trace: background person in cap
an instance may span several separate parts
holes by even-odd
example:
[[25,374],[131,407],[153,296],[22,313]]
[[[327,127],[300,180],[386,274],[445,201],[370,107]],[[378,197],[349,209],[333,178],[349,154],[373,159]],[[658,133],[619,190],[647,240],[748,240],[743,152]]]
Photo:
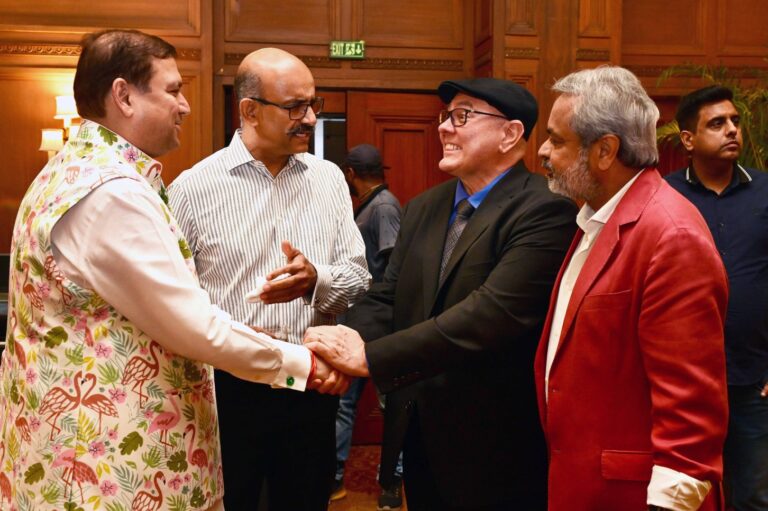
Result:
[[[371,144],[360,144],[350,149],[343,167],[343,171],[351,193],[359,201],[354,213],[355,221],[361,233],[365,245],[367,266],[374,282],[381,281],[395,243],[400,225],[401,209],[398,199],[389,191],[385,182],[384,170],[388,168],[383,166],[380,151]],[[332,501],[343,498],[346,494],[343,482],[344,466],[349,454],[357,405],[362,394],[367,378],[357,378],[352,381],[347,392],[341,397],[336,418],[336,455],[337,465]],[[402,483],[402,462],[400,458],[397,464],[395,477],[391,485],[383,488],[378,500],[378,510],[392,510],[399,509],[402,503],[401,489]],[[380,396],[380,402],[383,408],[383,396]],[[339,323],[345,322],[340,316]]]
[[576,206],[569,200],[549,191],[544,177],[529,173],[521,161],[537,116],[537,103],[525,89],[509,81],[486,78],[443,82],[438,90],[448,109],[441,113],[439,131],[444,153],[440,169],[456,177],[413,199],[405,208],[400,232],[382,283],[375,283],[365,298],[348,312],[347,326],[309,328],[304,343],[347,373],[371,377],[379,391],[387,395],[381,477],[391,474],[398,452],[403,445],[405,488],[409,510],[543,510],[546,505],[546,452],[537,414],[532,368],[533,358],[554,279],[575,229]]

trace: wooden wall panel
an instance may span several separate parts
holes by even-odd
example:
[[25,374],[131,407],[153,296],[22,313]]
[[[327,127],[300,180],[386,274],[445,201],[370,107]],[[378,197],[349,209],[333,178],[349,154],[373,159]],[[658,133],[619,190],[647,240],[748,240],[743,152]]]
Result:
[[183,85],[182,90],[190,106],[191,112],[183,121],[180,138],[181,142],[180,147],[159,158],[163,165],[163,181],[168,184],[183,171],[191,167],[209,153],[203,147],[203,132],[207,130],[200,121],[201,113],[201,105],[203,101],[201,91],[201,80],[199,76],[186,74],[182,70],[182,77]]
[[55,96],[72,94],[72,82],[74,74],[70,71],[21,68],[0,68],[0,109],[6,122],[0,123],[0,151],[3,156],[0,162],[0,242],[0,252],[7,252],[9,248],[12,228],[21,199],[31,182],[47,162],[47,154],[38,150],[42,128],[62,128],[62,121],[53,119],[55,111]]
[[579,4],[579,36],[598,36],[603,37],[611,35],[612,13],[606,0],[582,0]]
[[533,0],[506,0],[506,28],[505,32],[508,34],[529,35],[534,35],[537,33],[536,10],[536,2]]
[[704,37],[709,0],[645,0],[641,1],[623,1],[622,6],[622,45],[625,54],[668,55],[703,55],[705,50],[704,45]]
[[768,31],[765,26],[768,21],[768,2],[764,0],[721,0],[718,5],[717,25],[718,39],[718,46],[717,51],[719,55],[728,56],[742,56],[747,55],[751,56],[764,57],[768,56]]
[[493,4],[493,0],[476,0],[474,3],[474,32],[473,36],[475,46],[492,37],[493,33],[493,27],[492,23],[493,19],[492,12]]
[[326,44],[332,39],[340,39],[340,19],[341,9],[339,0],[228,0],[224,2],[225,30],[225,40],[232,41],[283,43]]
[[99,0],[60,0],[39,2],[24,0],[1,0],[0,5],[0,31],[21,31],[26,32],[56,30],[75,32],[85,32],[104,27],[117,28],[128,28],[157,31],[160,35],[181,35],[192,36],[199,35],[201,30],[200,9],[200,0],[163,0],[161,9],[156,0],[133,0],[106,2]]
[[410,0],[354,0],[352,12],[352,38],[365,40],[367,45],[380,46],[422,48],[446,48],[461,49],[464,44],[464,5],[462,0],[421,0],[417,2]]

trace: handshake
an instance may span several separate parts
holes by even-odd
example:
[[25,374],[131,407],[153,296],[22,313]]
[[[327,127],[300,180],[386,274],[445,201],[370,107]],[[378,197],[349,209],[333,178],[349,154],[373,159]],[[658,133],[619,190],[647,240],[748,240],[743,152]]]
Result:
[[308,382],[307,388],[323,393],[340,395],[346,392],[353,377],[365,377],[369,376],[368,366],[364,349],[364,342],[356,331],[342,325],[330,326],[309,327],[305,333],[303,341],[305,346],[315,354],[315,368],[312,380]]

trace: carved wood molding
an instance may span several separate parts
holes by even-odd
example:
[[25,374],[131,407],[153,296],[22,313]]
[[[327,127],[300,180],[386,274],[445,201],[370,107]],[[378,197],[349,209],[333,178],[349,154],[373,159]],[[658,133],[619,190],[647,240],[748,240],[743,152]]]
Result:
[[[656,77],[668,69],[670,66],[636,65],[628,65],[623,67],[625,67],[637,76],[650,77]],[[728,75],[735,78],[756,78],[761,74],[761,70],[751,67],[735,67],[728,66]],[[674,78],[701,78],[699,73],[682,71],[676,74]]]
[[451,60],[443,59],[439,60],[423,59],[391,58],[371,58],[360,61],[352,61],[352,68],[361,69],[392,69],[415,70],[461,71],[463,68],[463,61],[459,60]]
[[538,59],[540,55],[540,48],[520,47],[509,47],[505,49],[504,54],[505,58],[532,59]]
[[0,54],[5,55],[26,55],[49,56],[74,56],[76,57],[80,55],[80,45],[63,45],[41,44],[0,44]]
[[[0,44],[0,55],[19,55],[52,56],[79,57],[81,50],[80,45],[63,45],[41,44]],[[201,50],[195,49],[179,48],[177,51],[177,60],[195,60],[199,61],[201,58]]]
[[[307,56],[297,55],[308,67],[331,68],[341,68],[342,65],[340,60],[336,60],[323,56]],[[239,65],[241,62],[248,54],[244,53],[225,53],[224,61],[226,65]]]
[[202,53],[200,49],[177,48],[177,60],[185,60],[200,61]]
[[607,49],[579,48],[576,52],[576,60],[593,61],[610,61],[610,51]]

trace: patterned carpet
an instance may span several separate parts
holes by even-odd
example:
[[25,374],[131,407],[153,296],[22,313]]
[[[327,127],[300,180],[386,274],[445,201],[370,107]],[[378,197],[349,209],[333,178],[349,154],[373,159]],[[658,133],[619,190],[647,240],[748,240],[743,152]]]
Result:
[[[331,503],[327,511],[375,511],[380,489],[376,478],[380,456],[380,445],[358,445],[352,447],[346,465],[344,481],[347,492],[347,496]],[[401,511],[407,511],[407,507],[404,502]]]

